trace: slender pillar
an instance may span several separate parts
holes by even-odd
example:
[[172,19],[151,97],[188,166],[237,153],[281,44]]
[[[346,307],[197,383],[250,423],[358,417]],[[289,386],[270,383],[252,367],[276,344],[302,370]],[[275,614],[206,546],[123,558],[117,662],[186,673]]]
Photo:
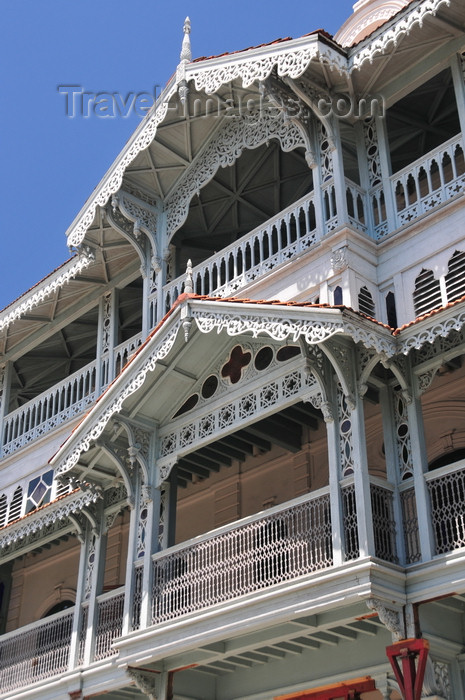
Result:
[[338,431],[339,422],[337,418],[338,413],[335,398],[335,389],[331,394],[331,400],[330,405],[325,417],[327,436],[329,471],[330,506],[332,529],[333,561],[334,566],[339,566],[345,561],[345,551],[344,522],[340,486],[339,430]]
[[102,592],[104,576],[107,535],[105,528],[105,520],[103,512],[103,502],[99,503],[98,524],[98,531],[91,534],[86,565],[85,598],[88,602],[87,624],[86,637],[84,651],[83,665],[87,666],[93,661],[96,638],[96,633],[98,621],[98,605],[97,596]]
[[338,119],[332,119],[332,123],[334,143],[334,149],[332,152],[332,163],[335,194],[338,226],[348,222],[348,217],[345,179],[342,149]]
[[355,498],[357,511],[358,536],[359,542],[360,556],[375,556],[375,547],[369,473],[368,469],[364,420],[363,399],[357,394],[355,398],[355,405],[351,410],[354,475]]
[[123,614],[122,636],[127,635],[133,628],[133,626],[138,624],[138,620],[134,620],[134,611],[135,597],[138,593],[137,588],[137,575],[136,565],[140,551],[138,551],[139,533],[140,524],[143,516],[142,510],[145,505],[141,498],[141,475],[139,469],[134,469],[134,506],[130,512],[130,519],[128,539],[128,547],[125,586],[125,592]]
[[85,600],[85,593],[90,540],[93,536],[88,522],[81,540],[79,564],[75,605],[71,641],[69,659],[69,666],[70,670],[78,666],[79,662],[81,634],[84,613],[83,608],[83,604]]
[[462,142],[465,138],[465,58],[463,58],[458,54],[452,58],[451,67],[456,100],[462,135]]
[[386,464],[386,475],[389,482],[395,486],[393,504],[394,516],[394,520],[396,524],[396,551],[400,562],[406,563],[406,554],[405,543],[403,535],[403,515],[398,486],[400,482],[400,473],[397,461],[396,438],[396,428],[394,420],[394,416],[391,393],[387,386],[380,390],[380,397],[383,427],[384,449]]
[[161,500],[161,496],[160,489],[153,486],[144,486],[142,493],[144,498],[147,517],[145,531],[145,544],[143,560],[142,589],[140,620],[140,628],[144,629],[152,624],[152,600],[153,578],[153,568],[152,555],[158,550],[158,540]]
[[381,176],[384,194],[386,211],[386,216],[388,224],[388,232],[394,231],[397,227],[397,215],[394,195],[390,178],[391,171],[390,152],[386,124],[386,120],[383,115],[377,115],[375,120],[376,124],[376,130],[379,152],[379,160],[381,168]]
[[435,550],[431,521],[431,513],[430,500],[424,475],[428,470],[421,403],[418,390],[416,377],[411,373],[410,384],[412,388],[412,399],[407,406],[410,435],[413,472],[420,545],[422,561],[430,561]]
[[102,298],[99,307],[99,314],[98,331],[96,359],[97,365],[97,371],[96,384],[99,390],[107,386],[110,381],[114,378],[114,350],[117,334],[117,290],[113,290]]

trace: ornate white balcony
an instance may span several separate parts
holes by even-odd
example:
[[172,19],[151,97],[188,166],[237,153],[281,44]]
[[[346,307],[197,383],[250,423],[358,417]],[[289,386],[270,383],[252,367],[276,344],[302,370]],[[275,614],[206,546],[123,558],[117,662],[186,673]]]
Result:
[[19,448],[40,437],[64,422],[78,415],[94,402],[98,395],[98,389],[96,385],[96,365],[94,361],[17,409],[7,415],[4,422],[3,456],[11,454]]
[[73,607],[10,633],[3,635],[0,639],[0,689],[3,694],[50,677],[63,673],[68,669],[74,611]]
[[[427,213],[465,190],[465,167],[462,134],[458,134],[424,156],[418,159],[390,177],[390,185],[392,198],[395,204],[395,213],[394,230],[413,221],[423,214]],[[381,184],[369,191],[374,217],[374,239],[381,239],[391,232],[387,219],[385,199]]]

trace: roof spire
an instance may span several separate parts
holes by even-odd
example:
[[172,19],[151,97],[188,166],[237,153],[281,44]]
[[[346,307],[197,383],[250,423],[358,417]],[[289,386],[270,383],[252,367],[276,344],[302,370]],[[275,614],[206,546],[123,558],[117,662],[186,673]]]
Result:
[[183,27],[184,34],[180,56],[181,62],[190,62],[192,59],[192,55],[190,39],[191,27],[191,23],[189,17],[186,17]]

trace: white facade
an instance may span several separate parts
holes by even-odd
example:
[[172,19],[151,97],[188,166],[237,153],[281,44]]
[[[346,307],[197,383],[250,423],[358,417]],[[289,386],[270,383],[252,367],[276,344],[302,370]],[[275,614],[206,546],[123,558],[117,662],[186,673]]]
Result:
[[112,699],[151,697],[160,700],[319,700],[360,695],[365,700],[419,697],[390,663],[389,654],[421,679],[421,695],[461,700],[464,696],[465,562],[465,157],[465,7],[462,0],[379,1],[360,2],[334,39],[320,32],[220,57],[191,61],[188,20],[177,73],[66,233],[74,258],[0,313],[1,386],[0,537],[0,697],[46,699],[105,697]]

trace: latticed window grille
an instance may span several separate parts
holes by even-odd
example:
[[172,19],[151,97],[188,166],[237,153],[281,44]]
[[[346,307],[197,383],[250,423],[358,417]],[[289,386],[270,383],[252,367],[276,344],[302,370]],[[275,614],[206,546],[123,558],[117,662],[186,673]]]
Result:
[[17,487],[14,493],[10,504],[8,516],[8,523],[10,523],[17,519],[21,516],[22,510],[23,493],[21,487]]
[[370,292],[366,286],[363,286],[360,290],[358,296],[358,301],[359,311],[373,318],[375,317],[375,306],[373,298]]
[[448,474],[429,480],[428,485],[431,502],[431,516],[437,554],[444,553],[465,546],[465,469]]
[[73,618],[73,610],[58,614],[54,619],[47,618],[32,629],[21,631],[5,639],[0,639],[0,687],[3,692],[8,692],[46,678],[66,672],[68,666]]
[[355,559],[359,557],[360,553],[358,534],[357,511],[356,507],[355,488],[353,483],[341,489],[343,516],[343,524],[345,543],[345,560],[347,561]]
[[329,495],[325,494],[303,502],[191,545],[178,549],[174,553],[156,556],[153,561],[154,573],[152,623],[164,621],[232,599],[331,566],[333,562]]
[[422,269],[415,281],[415,287],[413,295],[415,314],[419,316],[439,307],[442,305],[442,299],[440,285],[440,281],[435,279],[433,271]]
[[98,618],[96,630],[95,651],[95,660],[103,659],[117,652],[112,648],[112,643],[114,639],[121,636],[122,632],[124,597],[124,592],[98,602]]
[[393,509],[393,496],[392,492],[378,485],[371,484],[370,487],[373,524],[375,547],[375,555],[383,560],[398,564],[398,559],[396,549],[396,530]]
[[446,290],[447,294],[447,300],[450,302],[458,299],[465,295],[465,253],[460,251],[455,251],[449,262],[448,268],[448,272],[445,277]]
[[405,551],[405,559],[407,564],[409,564],[421,561],[421,554],[418,521],[414,488],[410,488],[400,493],[403,522],[403,528]]

